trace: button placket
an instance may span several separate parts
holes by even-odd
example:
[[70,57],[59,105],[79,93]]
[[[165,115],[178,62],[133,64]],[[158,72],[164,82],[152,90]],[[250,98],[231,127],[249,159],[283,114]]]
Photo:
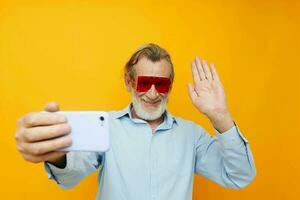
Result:
[[157,199],[157,195],[156,180],[156,176],[155,176],[157,168],[157,159],[155,146],[154,144],[156,136],[155,134],[152,134],[151,138],[150,147],[150,181],[151,179],[150,183],[151,197],[152,200]]

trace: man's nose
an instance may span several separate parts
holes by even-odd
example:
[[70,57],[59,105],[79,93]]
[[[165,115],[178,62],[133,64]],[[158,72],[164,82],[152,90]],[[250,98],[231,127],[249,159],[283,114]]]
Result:
[[159,94],[155,88],[155,86],[153,83],[151,87],[147,92],[147,97],[150,99],[154,99],[158,98]]

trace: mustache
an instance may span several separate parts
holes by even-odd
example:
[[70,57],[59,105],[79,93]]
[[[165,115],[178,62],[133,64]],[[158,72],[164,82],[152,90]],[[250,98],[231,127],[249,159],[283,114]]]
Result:
[[156,96],[158,97],[154,99],[149,98],[147,95],[144,95],[141,99],[146,102],[149,103],[156,103],[164,100],[164,97],[160,96]]
[[163,98],[159,98],[159,96],[157,99],[153,100],[150,99],[146,97],[147,98],[142,98],[141,100],[147,103],[155,104],[156,103],[164,101],[163,100]]
[[151,101],[143,99],[141,100],[144,101],[144,102],[153,104],[163,101],[159,99],[154,101],[149,100]]

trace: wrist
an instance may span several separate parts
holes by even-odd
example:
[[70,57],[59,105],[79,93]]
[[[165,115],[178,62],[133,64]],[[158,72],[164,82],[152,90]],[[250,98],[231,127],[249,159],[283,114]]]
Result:
[[225,111],[227,112],[212,113],[214,114],[208,115],[208,117],[215,129],[221,133],[222,133],[228,130],[234,126],[234,121],[230,113],[231,112]]

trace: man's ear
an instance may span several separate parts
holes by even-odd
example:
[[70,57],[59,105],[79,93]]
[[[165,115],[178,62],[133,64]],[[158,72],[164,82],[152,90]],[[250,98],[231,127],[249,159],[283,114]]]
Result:
[[127,72],[124,76],[124,79],[127,91],[130,92],[131,92],[132,88],[132,84],[131,86],[132,82],[131,79],[128,73]]

